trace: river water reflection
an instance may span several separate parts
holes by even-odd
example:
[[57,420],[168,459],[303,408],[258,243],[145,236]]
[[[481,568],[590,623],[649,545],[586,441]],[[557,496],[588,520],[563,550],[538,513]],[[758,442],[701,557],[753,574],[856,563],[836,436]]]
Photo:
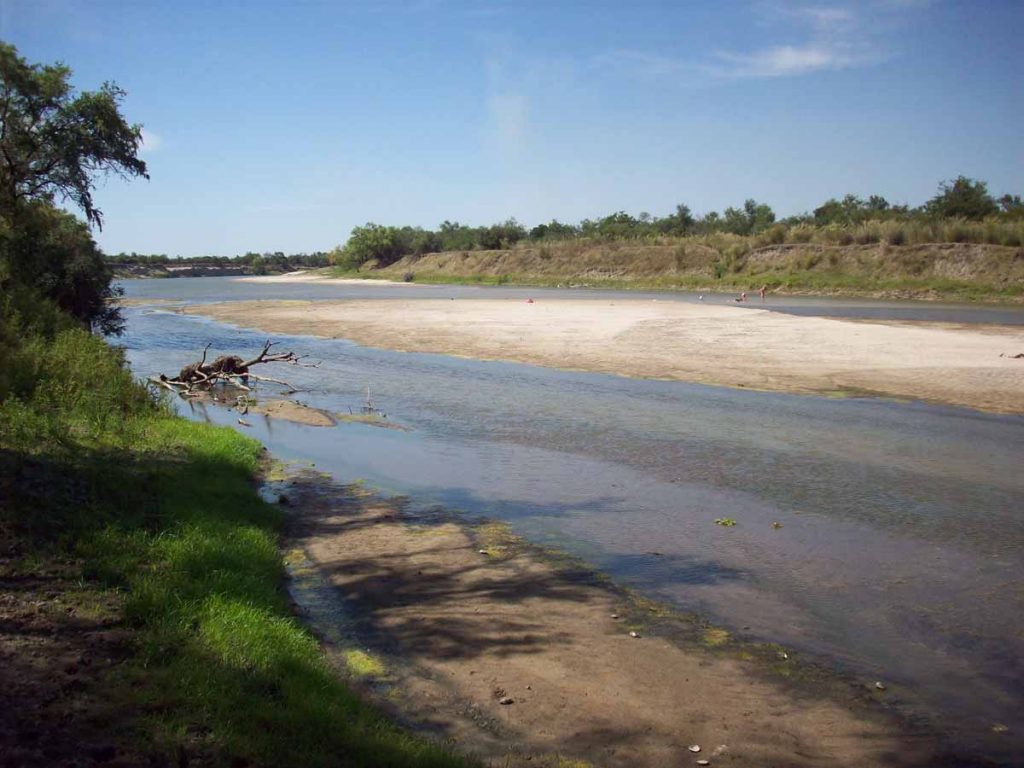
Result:
[[[827,658],[868,684],[884,679],[892,699],[937,721],[960,741],[995,759],[1013,762],[1024,750],[1024,419],[914,403],[806,397],[557,371],[527,366],[368,349],[343,341],[294,337],[284,344],[323,361],[319,369],[288,369],[286,377],[302,389],[298,400],[337,412],[360,406],[368,383],[378,405],[409,432],[346,423],[326,430],[254,418],[251,433],[281,457],[311,461],[345,480],[360,478],[421,505],[437,504],[510,522],[516,531],[536,541],[558,545],[648,594],[697,611],[741,633]],[[263,336],[153,306],[128,309],[127,356],[138,375],[176,370],[212,341],[211,353],[257,349]],[[328,298],[323,286],[267,286],[232,281],[194,279],[127,283],[129,297],[197,301],[253,298],[254,285],[263,298]],[[333,292],[378,297],[539,294],[516,288],[495,293],[441,286],[426,288],[337,288]],[[192,417],[235,425],[235,415],[221,409],[183,408]],[[967,308],[954,322],[990,322]],[[737,520],[734,529],[713,524],[719,516]],[[823,314],[853,311],[840,303]],[[886,309],[912,315],[915,305]]]

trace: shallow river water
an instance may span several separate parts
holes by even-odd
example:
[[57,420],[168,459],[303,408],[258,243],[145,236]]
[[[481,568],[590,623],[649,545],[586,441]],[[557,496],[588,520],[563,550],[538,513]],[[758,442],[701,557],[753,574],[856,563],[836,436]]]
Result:
[[[407,494],[415,505],[436,505],[507,521],[525,537],[570,551],[639,591],[694,611],[751,638],[774,641],[824,660],[868,685],[884,680],[888,696],[909,714],[929,720],[980,755],[1016,765],[1024,748],[1024,417],[990,415],[957,408],[869,399],[829,399],[617,377],[366,348],[345,341],[276,336],[282,345],[323,361],[318,369],[288,368],[284,376],[302,390],[296,399],[332,411],[358,410],[370,385],[375,403],[408,432],[347,423],[327,430],[252,417],[250,433],[281,458],[309,461],[345,480],[361,478],[387,492]],[[127,309],[128,330],[120,342],[138,375],[177,371],[211,341],[211,353],[256,351],[265,336],[151,305]],[[273,285],[214,278],[127,282],[127,297],[200,301],[261,298],[581,296],[578,292],[452,287]],[[808,314],[1024,324],[1024,310],[809,299],[772,302],[772,308]],[[221,409],[179,405],[190,416],[235,426],[236,416]],[[721,516],[738,521],[731,529],[713,524]]]

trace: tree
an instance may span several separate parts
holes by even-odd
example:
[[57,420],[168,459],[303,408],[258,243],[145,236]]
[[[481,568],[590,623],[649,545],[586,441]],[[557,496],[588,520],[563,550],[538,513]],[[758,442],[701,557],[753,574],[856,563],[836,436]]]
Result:
[[675,213],[662,218],[656,219],[653,223],[654,228],[659,232],[663,234],[676,235],[684,235],[693,231],[696,221],[689,206],[682,204],[677,204]]
[[560,222],[554,218],[549,224],[541,224],[530,230],[529,235],[530,239],[534,240],[549,239],[547,240],[568,239],[576,237],[579,233],[578,228],[572,225]]
[[998,209],[996,202],[988,192],[987,185],[984,181],[976,181],[961,175],[956,180],[940,182],[939,193],[924,205],[925,213],[941,218],[960,218],[977,220],[996,213]]
[[1024,216],[1024,200],[1018,195],[1004,194],[998,201],[1001,211],[1005,214],[1009,214],[1016,217]]
[[376,260],[379,266],[387,266],[410,252],[400,229],[396,227],[379,225],[371,222],[361,227],[355,227],[343,249],[335,259],[336,263],[353,268],[371,260]]
[[[89,225],[101,226],[103,216],[91,199],[97,177],[113,173],[122,177],[147,176],[145,164],[136,157],[141,141],[141,127],[127,124],[119,112],[124,92],[109,82],[97,92],[84,92],[75,96],[69,83],[71,70],[63,65],[31,65],[18,55],[14,46],[0,42],[0,293],[12,291],[48,299],[86,326],[107,333],[119,333],[122,325],[118,308],[109,302],[120,293],[111,284],[113,273],[89,232]],[[55,199],[73,201],[86,215],[86,224],[54,206]]]
[[0,216],[0,290],[10,286],[28,287],[50,299],[60,308],[90,328],[106,334],[119,334],[124,327],[119,308],[110,301],[121,293],[112,284],[113,272],[84,223],[75,217],[44,202],[38,201],[25,206],[16,224]]
[[34,200],[69,200],[83,211],[89,224],[102,227],[102,213],[94,204],[92,196],[97,176],[148,177],[145,163],[137,157],[141,142],[141,126],[127,124],[119,110],[126,92],[112,83],[105,83],[97,92],[83,92],[75,96],[69,81],[71,70],[62,64],[46,65],[28,64],[13,45],[0,42],[0,211],[6,216],[16,216],[22,204]]
[[750,235],[759,233],[775,222],[775,214],[767,204],[758,204],[754,199],[747,199],[742,210],[730,207],[723,212],[722,228],[726,231],[741,235]]

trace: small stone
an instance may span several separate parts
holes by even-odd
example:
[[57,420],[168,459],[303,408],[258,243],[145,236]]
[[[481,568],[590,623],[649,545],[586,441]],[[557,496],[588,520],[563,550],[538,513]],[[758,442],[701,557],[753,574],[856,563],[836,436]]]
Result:
[[1007,732],[1010,729],[1004,724],[1000,723],[996,723],[991,728],[992,732],[999,734]]
[[609,616],[613,619],[620,619],[619,614],[614,613]]
[[880,681],[876,681],[874,685],[874,687],[878,690],[882,691],[886,690],[886,688],[885,684]]
[[710,761],[706,759],[696,760],[696,765],[701,766],[706,766],[710,765]]
[[482,555],[487,555],[489,554],[488,550],[484,549],[481,549],[477,551]]
[[633,638],[640,638],[641,636],[639,632],[633,631],[629,631],[629,636]]
[[510,705],[514,703],[514,698],[506,696],[499,700],[499,704],[504,705]]
[[690,746],[689,745],[688,750],[693,753],[698,753],[702,750],[701,749],[700,745],[695,744]]

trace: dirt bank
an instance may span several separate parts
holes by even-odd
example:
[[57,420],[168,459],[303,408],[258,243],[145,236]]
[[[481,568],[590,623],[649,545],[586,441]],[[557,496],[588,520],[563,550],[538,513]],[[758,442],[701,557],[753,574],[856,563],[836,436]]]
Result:
[[778,648],[737,643],[724,632],[631,598],[570,561],[541,555],[492,525],[470,530],[446,518],[405,517],[400,501],[380,499],[357,486],[339,487],[308,473],[284,486],[293,513],[290,524],[298,594],[317,593],[317,599],[307,603],[307,615],[333,638],[327,650],[401,720],[501,766],[564,766],[566,758],[602,766],[691,766],[705,758],[714,766],[807,766],[926,765],[934,758],[929,736],[904,730],[882,707],[886,694],[875,689],[872,681],[842,682],[820,672],[812,675],[798,659]]
[[764,244],[761,237],[715,236],[669,239],[664,242],[571,240],[539,244],[522,243],[505,250],[445,252],[406,257],[382,269],[371,262],[360,269],[366,276],[430,282],[461,280],[550,285],[557,284],[603,287],[700,288],[711,290],[752,290],[764,284],[779,292],[933,298],[955,297],[1024,302],[1024,249],[1018,246],[965,242],[935,242],[894,245],[887,242],[848,245],[820,243]]
[[533,304],[512,300],[391,300],[307,302],[283,301],[235,302],[187,307],[188,312],[270,332],[347,338],[368,346],[519,362],[568,369],[800,393],[861,392],[940,402],[999,412],[1024,413],[1024,360],[1008,357],[1024,351],[1024,329],[992,326],[982,330],[801,317],[753,309],[651,300],[543,300]]

